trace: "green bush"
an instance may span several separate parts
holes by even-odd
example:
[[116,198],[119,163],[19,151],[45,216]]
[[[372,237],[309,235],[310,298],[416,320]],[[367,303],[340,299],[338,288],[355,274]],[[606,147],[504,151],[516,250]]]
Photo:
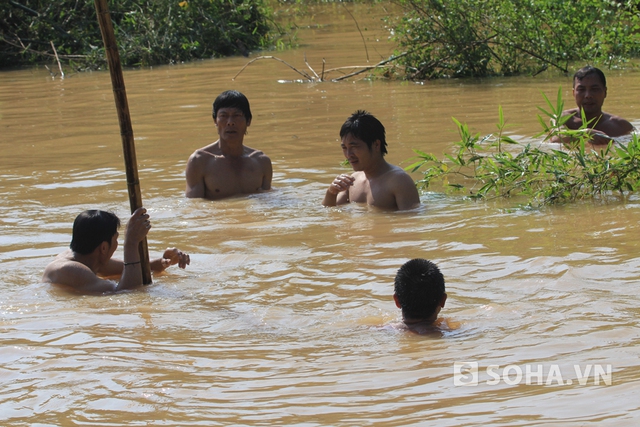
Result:
[[[503,133],[505,123],[503,113],[500,107],[497,133],[485,136],[471,133],[466,125],[455,120],[461,140],[457,142],[455,154],[446,154],[442,161],[433,155],[416,150],[417,161],[405,169],[414,172],[422,169],[423,177],[417,184],[425,189],[438,182],[450,190],[462,193],[472,198],[504,198],[512,196],[526,196],[531,207],[572,202],[582,199],[603,198],[616,194],[623,195],[640,190],[640,138],[635,133],[627,144],[614,140],[605,147],[589,147],[589,136],[584,130],[589,124],[585,119],[583,129],[571,131],[562,126],[569,116],[562,117],[563,103],[560,89],[555,106],[546,98],[548,110],[540,109],[544,117],[539,116],[543,129],[539,136],[550,138],[555,135],[569,137],[574,142],[563,149],[556,149],[543,143],[535,146],[530,144],[523,146]],[[547,121],[552,122],[553,126],[547,125]]]
[[389,19],[389,24],[401,50],[399,62],[410,79],[429,79],[443,77],[462,77],[496,75],[534,74],[552,67],[566,73],[571,62],[611,65],[615,62],[640,54],[640,19],[639,14],[640,0],[455,0],[395,0],[404,8],[405,14],[396,20]]
[[[264,47],[269,43],[271,11],[263,0],[123,0],[108,2],[119,48],[122,64],[126,66],[143,66],[172,63],[196,59],[245,53],[249,50]],[[0,68],[35,63],[53,59],[52,42],[61,60],[72,63],[79,68],[96,68],[104,65],[105,55],[93,1],[62,0],[58,1],[42,0],[9,0],[0,11]]]

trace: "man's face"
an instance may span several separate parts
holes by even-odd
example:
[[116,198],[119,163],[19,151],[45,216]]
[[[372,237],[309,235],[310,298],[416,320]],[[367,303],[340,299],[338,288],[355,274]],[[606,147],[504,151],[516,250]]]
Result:
[[251,121],[247,121],[242,111],[237,108],[222,108],[218,110],[215,120],[218,134],[221,140],[238,140],[242,141],[247,129]]
[[374,142],[370,150],[365,142],[349,133],[342,138],[341,142],[341,146],[344,155],[351,165],[354,171],[361,171],[366,169],[374,160],[374,153],[377,148],[379,151],[379,141]]
[[119,232],[116,231],[111,240],[108,253],[109,255],[107,259],[111,259],[111,258],[115,252],[118,246],[118,242],[117,240],[119,236]]
[[586,114],[601,114],[602,106],[607,94],[606,86],[605,88],[597,75],[592,74],[586,76],[580,80],[576,78],[574,82],[573,94],[578,108],[584,110]]

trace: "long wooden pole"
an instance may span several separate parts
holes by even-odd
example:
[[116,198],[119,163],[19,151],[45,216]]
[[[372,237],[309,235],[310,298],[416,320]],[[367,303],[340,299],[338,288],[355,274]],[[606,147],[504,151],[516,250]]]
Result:
[[[120,59],[112,23],[106,0],[94,0],[98,19],[106,52],[107,59],[111,77],[112,85],[121,133],[125,163],[129,199],[132,213],[142,206],[142,202],[137,167],[134,139]],[[142,270],[143,284],[147,285],[152,283],[149,260],[147,241],[146,237],[139,245],[139,250]]]

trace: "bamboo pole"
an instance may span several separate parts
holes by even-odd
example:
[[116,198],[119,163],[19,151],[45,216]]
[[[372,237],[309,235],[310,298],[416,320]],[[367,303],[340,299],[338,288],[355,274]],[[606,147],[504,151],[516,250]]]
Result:
[[[142,201],[138,176],[134,139],[120,59],[112,23],[107,4],[107,0],[94,0],[98,19],[105,47],[117,112],[120,126],[125,163],[129,200],[132,213],[142,206]],[[139,249],[141,264],[143,284],[147,285],[152,283],[149,260],[147,238],[140,242]]]

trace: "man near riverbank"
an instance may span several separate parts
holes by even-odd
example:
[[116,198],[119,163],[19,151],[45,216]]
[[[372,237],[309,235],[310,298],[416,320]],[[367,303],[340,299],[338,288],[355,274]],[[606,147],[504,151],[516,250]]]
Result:
[[371,114],[363,110],[358,110],[345,121],[340,131],[341,145],[345,157],[349,162],[355,172],[351,175],[342,174],[335,178],[327,190],[323,202],[323,206],[335,206],[351,202],[364,203],[386,210],[407,210],[419,206],[420,200],[415,184],[411,178],[404,170],[397,166],[389,164],[383,157],[387,152],[387,146],[384,127],[380,121]]
[[251,123],[252,117],[248,99],[238,91],[225,91],[217,97],[213,105],[213,117],[219,138],[216,142],[195,151],[188,160],[186,170],[186,198],[203,198],[211,200],[215,200],[239,194],[249,194],[271,189],[272,167],[271,160],[263,152],[244,145],[244,138]]
[[[583,125],[582,112],[587,120],[586,131],[590,136],[590,142],[595,145],[607,144],[611,141],[611,137],[619,137],[630,133],[635,129],[630,122],[618,116],[602,111],[602,107],[607,94],[606,78],[600,69],[590,66],[585,66],[575,73],[573,79],[573,94],[577,107],[563,111],[562,116],[571,116],[564,126],[571,130],[579,130]],[[565,138],[554,137],[551,142],[570,142],[573,138]]]
[[[146,236],[151,226],[146,209],[140,207],[132,214],[126,227],[124,242],[124,261],[112,259],[118,243],[120,220],[114,213],[97,210],[83,211],[74,221],[72,238],[70,249],[58,255],[45,269],[42,282],[65,286],[83,294],[97,294],[135,288],[142,285],[142,271],[138,248],[140,243]],[[175,248],[166,249],[162,257],[151,261],[150,266],[153,272],[161,272],[171,265],[178,264],[181,269],[190,263],[190,256]],[[107,279],[120,276],[119,282]]]

